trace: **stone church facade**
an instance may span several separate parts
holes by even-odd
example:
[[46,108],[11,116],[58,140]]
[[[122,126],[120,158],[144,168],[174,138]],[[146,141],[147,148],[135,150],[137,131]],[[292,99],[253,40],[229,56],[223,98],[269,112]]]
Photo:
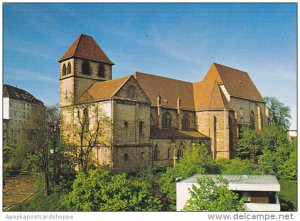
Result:
[[[101,140],[94,149],[93,155],[98,165],[110,165],[114,170],[135,171],[146,168],[160,166],[174,166],[183,155],[184,150],[194,144],[205,143],[214,158],[230,158],[234,156],[234,150],[239,134],[240,128],[246,125],[257,130],[261,130],[263,126],[267,124],[267,111],[262,97],[247,73],[217,63],[212,64],[203,80],[198,82],[187,82],[139,72],[120,78],[112,80],[112,69],[113,63],[91,36],[81,34],[59,60],[60,66],[60,110],[63,121],[62,126],[66,139],[75,143],[79,141],[74,132],[74,125],[78,124],[74,107],[89,104],[89,109],[100,110],[109,120],[103,129]],[[90,115],[94,111],[90,110],[84,114]],[[89,122],[89,128],[93,123]]]

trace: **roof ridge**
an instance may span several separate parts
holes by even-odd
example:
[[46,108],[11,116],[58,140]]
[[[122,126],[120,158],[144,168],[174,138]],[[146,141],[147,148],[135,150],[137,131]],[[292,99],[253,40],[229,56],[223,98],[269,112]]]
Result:
[[78,46],[82,36],[84,35],[81,33],[78,38],[77,44],[76,45],[75,50],[73,54],[74,55],[70,55],[72,56],[75,55],[78,49]]
[[218,71],[219,71],[217,67],[219,64],[219,66],[223,66],[223,67],[235,70],[243,73],[247,73],[247,72],[234,68],[221,64],[213,62],[215,63],[212,64],[214,64]]
[[112,93],[111,97],[115,95],[123,86],[132,76],[133,78],[133,75],[130,75],[123,78],[127,78],[128,79],[124,79],[124,83],[123,81],[120,86]]
[[136,73],[135,71],[133,75],[136,76],[138,75],[136,74],[147,75],[157,77],[166,79],[171,80],[182,82],[186,83],[193,84],[193,82],[186,81],[172,78],[162,76],[158,75],[152,74],[141,72],[136,71]]

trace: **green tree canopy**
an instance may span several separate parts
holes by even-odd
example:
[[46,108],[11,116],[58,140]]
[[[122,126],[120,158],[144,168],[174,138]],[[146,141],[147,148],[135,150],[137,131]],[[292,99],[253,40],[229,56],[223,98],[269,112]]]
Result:
[[195,174],[216,174],[220,173],[219,167],[216,163],[211,157],[209,153],[208,148],[203,144],[195,145],[190,148],[186,149],[184,153],[183,158],[180,159],[175,168],[168,168],[166,172],[161,177],[161,184],[162,184],[161,188],[162,192],[166,194],[169,199],[170,203],[169,205],[171,210],[175,210],[176,206],[175,201],[176,203],[176,179],[179,178],[183,179],[191,176]]
[[265,97],[264,99],[266,103],[266,106],[269,110],[269,124],[275,126],[280,126],[287,130],[289,129],[290,123],[289,119],[291,118],[290,112],[290,108],[279,101],[277,98],[273,97]]
[[239,195],[233,192],[228,189],[228,182],[224,177],[218,176],[215,180],[210,177],[204,176],[197,179],[198,187],[194,185],[192,187],[189,191],[190,191],[191,197],[186,203],[183,209],[185,211],[207,211],[205,212],[222,211],[232,212],[235,211],[243,211],[243,207],[244,203],[242,199],[239,199]]
[[79,172],[72,186],[72,190],[69,194],[65,195],[61,202],[63,206],[72,211],[157,211],[161,209],[162,205],[159,199],[151,195],[150,191],[150,187],[147,183],[140,180],[128,180],[125,173],[111,174],[108,169],[101,168],[96,170],[90,170],[87,175],[83,172]]

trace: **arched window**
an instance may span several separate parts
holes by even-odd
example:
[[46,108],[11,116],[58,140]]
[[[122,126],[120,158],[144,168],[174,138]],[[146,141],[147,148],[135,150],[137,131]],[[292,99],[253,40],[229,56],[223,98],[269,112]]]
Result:
[[128,154],[126,152],[124,155],[124,161],[128,161]]
[[63,64],[62,72],[62,76],[65,76],[66,74],[66,66],[67,65]]
[[152,128],[156,126],[154,118],[152,114],[150,116],[150,127],[152,127]]
[[168,152],[168,159],[171,159],[171,149],[169,147]]
[[143,121],[140,121],[139,124],[139,136],[143,136]]
[[68,75],[71,74],[71,63],[69,61],[67,69],[67,73]]
[[141,155],[141,159],[144,159],[144,152],[142,152]]
[[90,75],[90,66],[88,61],[84,61],[82,64],[82,74],[86,75]]
[[99,63],[98,70],[98,76],[101,77],[105,77],[105,69],[104,65],[100,64]]
[[162,127],[165,128],[171,128],[171,116],[169,112],[165,112],[162,116]]
[[255,116],[253,111],[251,111],[250,118],[250,127],[251,129],[255,129],[256,128],[255,121]]
[[156,161],[158,160],[158,147],[159,146],[155,145],[153,153],[153,160]]
[[182,123],[182,129],[189,129],[190,127],[190,123],[189,116],[190,115],[186,114],[183,116]]
[[183,151],[180,147],[177,151],[177,158],[179,161],[180,157],[181,159],[183,155]]

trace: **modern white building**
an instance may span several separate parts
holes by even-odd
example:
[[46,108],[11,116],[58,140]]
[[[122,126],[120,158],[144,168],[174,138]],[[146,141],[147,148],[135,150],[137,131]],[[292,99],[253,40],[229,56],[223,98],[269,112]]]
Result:
[[30,93],[24,90],[10,85],[4,84],[3,87],[3,144],[6,145],[13,146],[17,144],[17,139],[21,132],[23,128],[24,123],[32,118],[32,115],[36,113],[38,107],[42,107],[44,106],[43,102],[37,99]]
[[[229,183],[229,190],[238,193],[240,197],[244,199],[245,205],[244,204],[245,211],[280,211],[280,205],[277,193],[280,191],[280,185],[276,177],[271,175],[222,175]],[[181,211],[187,201],[190,197],[189,191],[193,185],[198,186],[197,179],[204,176],[208,176],[215,180],[218,175],[201,175],[197,174],[189,178],[176,183],[176,203],[177,211]]]

